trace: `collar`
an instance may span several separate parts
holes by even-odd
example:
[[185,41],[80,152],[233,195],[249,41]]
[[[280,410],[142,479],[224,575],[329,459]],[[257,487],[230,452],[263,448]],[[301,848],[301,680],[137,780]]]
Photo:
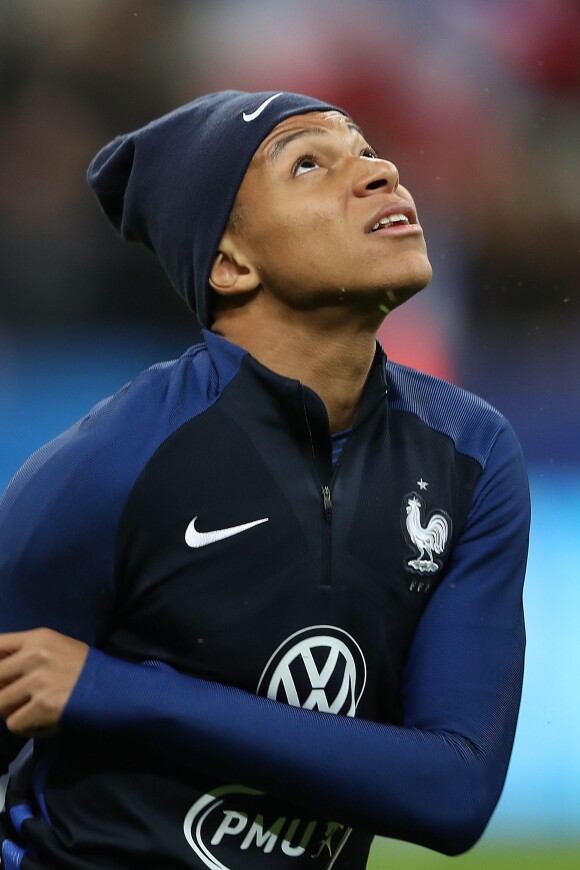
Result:
[[[240,368],[242,362],[246,362],[261,381],[267,385],[268,391],[282,401],[288,411],[289,404],[295,408],[305,408],[308,416],[324,413],[328,427],[327,415],[322,401],[316,392],[295,379],[280,375],[266,367],[241,347],[232,343],[208,329],[202,329],[202,335],[220,383],[228,383]],[[363,389],[359,406],[352,428],[353,432],[375,409],[380,403],[384,403],[388,392],[387,375],[387,356],[377,340],[374,359]]]

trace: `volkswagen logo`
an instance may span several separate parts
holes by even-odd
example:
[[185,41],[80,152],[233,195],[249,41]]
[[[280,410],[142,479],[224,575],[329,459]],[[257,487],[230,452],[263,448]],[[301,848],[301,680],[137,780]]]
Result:
[[277,649],[268,662],[261,676],[257,689],[257,693],[270,699],[311,710],[354,716],[366,682],[366,663],[360,646],[347,632],[334,626],[318,625],[303,629],[291,635]]

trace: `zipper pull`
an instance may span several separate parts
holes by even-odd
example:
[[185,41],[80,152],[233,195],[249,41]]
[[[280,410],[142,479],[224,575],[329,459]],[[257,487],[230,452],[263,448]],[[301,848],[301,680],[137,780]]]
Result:
[[332,514],[332,504],[330,488],[327,486],[323,486],[322,488],[324,516],[327,522],[330,522]]

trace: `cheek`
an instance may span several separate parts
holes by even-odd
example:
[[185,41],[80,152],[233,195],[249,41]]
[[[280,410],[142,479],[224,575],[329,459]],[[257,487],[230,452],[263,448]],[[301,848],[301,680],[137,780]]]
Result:
[[326,252],[335,254],[337,250],[342,250],[348,241],[345,231],[344,221],[336,215],[321,211],[306,210],[299,216],[284,219],[274,230],[275,235],[282,245],[284,241],[288,247],[312,252],[312,257],[318,252],[319,256]]
[[342,202],[327,203],[324,210],[315,204],[301,203],[299,209],[286,197],[274,196],[265,208],[268,197],[264,195],[262,206],[252,200],[249,220],[246,227],[246,235],[254,264],[264,282],[272,281],[302,284],[307,277],[309,282],[315,281],[317,273],[324,262],[326,274],[336,269],[341,274],[349,257],[350,241],[342,211]]
[[256,222],[252,229],[250,240],[252,249],[255,254],[258,263],[266,264],[285,263],[290,265],[298,252],[304,253],[315,234],[314,229],[309,220],[302,218],[293,218],[286,215],[271,218],[270,220]]

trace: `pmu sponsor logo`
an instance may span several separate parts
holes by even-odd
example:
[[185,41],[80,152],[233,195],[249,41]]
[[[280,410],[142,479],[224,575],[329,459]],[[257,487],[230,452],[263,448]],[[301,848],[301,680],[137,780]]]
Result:
[[[272,807],[282,805],[257,790],[238,785],[231,785],[215,789],[199,798],[188,811],[184,821],[184,832],[187,842],[206,867],[216,870],[240,870],[248,867],[248,855],[251,849],[252,861],[261,859],[261,866],[272,868],[292,867],[297,859],[305,855],[311,865],[311,859],[320,859],[319,867],[331,867],[350,834],[350,830],[335,822],[326,823],[315,820],[305,820],[289,815],[279,815]],[[269,808],[268,813],[264,812],[265,805]]]
[[[241,870],[248,867],[249,855],[267,869],[293,866],[303,855],[309,865],[331,870],[352,832],[339,823],[299,818],[289,813],[287,805],[260,791],[240,785],[219,787],[201,796],[190,808],[184,820],[185,837],[193,851],[210,870]],[[361,648],[347,632],[334,626],[316,625],[295,632],[279,645],[267,663],[258,683],[257,693],[268,698],[312,710],[354,716],[366,683],[366,664]]]
[[299,631],[288,637],[276,650],[266,665],[258,684],[257,693],[271,699],[308,709],[350,716],[354,716],[366,682],[366,664],[361,648],[347,632],[334,626],[316,625]]

